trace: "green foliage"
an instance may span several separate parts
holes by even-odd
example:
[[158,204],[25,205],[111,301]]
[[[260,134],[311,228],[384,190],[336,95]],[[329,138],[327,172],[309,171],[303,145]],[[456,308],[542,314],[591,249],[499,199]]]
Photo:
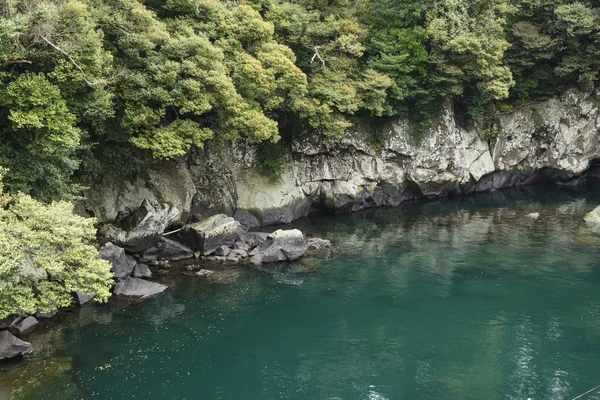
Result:
[[257,157],[260,169],[262,170],[264,174],[276,181],[281,179],[284,165],[288,159],[288,151],[284,146],[282,142],[275,143],[266,141],[259,144],[257,148]]
[[12,314],[34,313],[38,310],[45,312],[70,305],[72,292],[77,291],[95,296],[96,302],[105,302],[110,295],[110,288],[113,282],[109,262],[97,259],[98,253],[93,244],[96,234],[94,220],[80,217],[73,214],[73,204],[65,202],[58,202],[44,205],[24,194],[13,196],[5,194],[0,180],[0,319]]
[[5,181],[10,192],[22,191],[46,202],[74,197],[82,188],[72,183],[72,176],[128,173],[142,167],[150,157],[167,158],[184,156],[192,147],[202,147],[207,140],[225,141],[241,136],[252,143],[277,142],[281,137],[308,130],[338,140],[355,120],[394,116],[409,117],[416,137],[424,136],[443,102],[452,100],[467,124],[481,127],[497,101],[547,98],[570,86],[594,87],[600,70],[600,15],[597,1],[536,0],[253,0],[233,2],[214,0],[12,0],[0,9],[0,136],[0,164],[11,167]]

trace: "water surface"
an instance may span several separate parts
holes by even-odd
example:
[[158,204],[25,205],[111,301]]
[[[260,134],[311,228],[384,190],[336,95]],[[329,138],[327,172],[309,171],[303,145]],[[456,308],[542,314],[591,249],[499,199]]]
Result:
[[[428,203],[415,203],[399,208],[371,211],[348,216],[312,218],[295,224],[306,233],[333,240],[335,251],[295,263],[262,269],[240,268],[233,283],[216,285],[187,276],[169,282],[172,288],[159,297],[131,306],[116,304],[73,312],[31,336],[43,352],[0,375],[5,388],[13,386],[14,398],[35,399],[245,399],[570,399],[600,384],[600,236],[586,228],[581,217],[600,202],[599,184],[582,189],[534,188]],[[538,221],[522,218],[529,212],[541,212]],[[600,399],[600,394],[591,393],[583,399]]]

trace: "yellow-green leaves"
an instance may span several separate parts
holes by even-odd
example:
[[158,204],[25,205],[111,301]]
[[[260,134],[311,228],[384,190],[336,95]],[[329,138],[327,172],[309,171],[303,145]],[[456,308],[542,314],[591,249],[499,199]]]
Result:
[[96,233],[93,220],[80,217],[73,214],[73,204],[65,202],[60,202],[44,205],[23,194],[15,196],[0,209],[0,319],[12,314],[46,312],[69,305],[71,301],[71,292],[78,291],[94,296],[97,302],[105,302],[110,295],[112,276],[109,263],[97,258],[98,253],[93,245]]

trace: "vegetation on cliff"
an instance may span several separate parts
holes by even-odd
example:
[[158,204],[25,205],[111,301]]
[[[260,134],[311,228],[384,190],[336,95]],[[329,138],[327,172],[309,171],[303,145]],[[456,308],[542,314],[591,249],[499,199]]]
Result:
[[82,189],[73,183],[74,173],[91,176],[132,171],[150,157],[167,158],[182,156],[193,146],[202,147],[206,139],[225,140],[242,136],[253,142],[274,142],[305,128],[337,139],[358,118],[408,116],[421,125],[431,121],[441,101],[453,99],[467,124],[479,125],[498,102],[545,98],[571,85],[594,86],[600,66],[600,20],[597,1],[535,0],[252,0],[231,3],[214,0],[6,0],[0,8],[0,165],[9,168],[5,181],[9,193],[24,192],[44,201],[72,199]]

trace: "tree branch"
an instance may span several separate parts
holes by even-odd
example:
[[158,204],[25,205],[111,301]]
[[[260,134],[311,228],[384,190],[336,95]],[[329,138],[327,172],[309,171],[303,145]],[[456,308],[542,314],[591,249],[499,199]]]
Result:
[[92,87],[101,83],[102,82],[92,82],[88,80],[86,75],[82,68],[80,67],[68,53],[53,43],[48,39],[44,36],[41,36],[42,39],[52,47],[67,57],[72,64],[80,71],[84,80],[88,85]]
[[28,60],[9,60],[1,62],[1,64],[5,65],[16,64],[32,64],[32,62]]

